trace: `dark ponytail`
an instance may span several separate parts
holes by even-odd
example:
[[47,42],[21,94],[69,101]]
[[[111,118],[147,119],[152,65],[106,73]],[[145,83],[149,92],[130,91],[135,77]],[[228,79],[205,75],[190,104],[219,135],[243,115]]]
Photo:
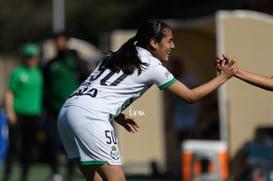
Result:
[[117,51],[113,52],[111,51],[105,58],[103,62],[103,64],[106,68],[110,68],[111,70],[115,72],[119,72],[121,70],[126,74],[131,74],[136,70],[137,70],[139,75],[145,67],[149,64],[143,62],[139,59],[137,49],[136,51],[136,46],[139,46],[148,50],[151,49],[149,42],[152,38],[156,39],[156,41],[160,42],[161,40],[165,35],[165,31],[167,28],[171,29],[168,25],[161,21],[157,20],[147,20],[139,27],[137,32],[135,36],[131,38],[118,49]]
[[135,46],[136,38],[134,37],[132,37],[117,50],[118,51],[112,52],[108,52],[110,53],[106,56],[104,61],[103,64],[106,68],[110,68],[112,71],[117,72],[121,70],[126,74],[132,74],[137,68],[138,72],[139,75],[146,64],[142,62],[141,61],[138,56],[138,54]]

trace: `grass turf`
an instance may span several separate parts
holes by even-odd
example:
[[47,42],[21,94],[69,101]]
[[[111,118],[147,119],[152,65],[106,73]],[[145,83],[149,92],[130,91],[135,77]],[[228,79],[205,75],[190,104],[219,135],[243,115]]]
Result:
[[[36,163],[31,166],[28,181],[48,181],[48,177],[50,173],[49,166],[44,163]],[[127,181],[180,181],[180,179],[167,176],[155,176],[137,175],[126,175]],[[20,180],[20,168],[18,163],[14,163],[13,165],[11,177],[10,181],[16,180]],[[85,181],[85,180],[77,168],[75,176],[74,181]],[[3,166],[0,165],[0,180],[2,180],[3,176],[4,170]],[[61,166],[60,171],[63,176],[65,176],[65,167]],[[66,181],[66,179],[62,180]]]

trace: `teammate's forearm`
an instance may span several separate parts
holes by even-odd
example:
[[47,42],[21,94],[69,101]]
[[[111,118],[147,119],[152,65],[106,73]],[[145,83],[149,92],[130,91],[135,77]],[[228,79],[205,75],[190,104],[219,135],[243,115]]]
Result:
[[250,84],[258,87],[263,89],[273,91],[273,78],[271,77],[266,76],[261,74],[250,72],[243,69],[239,69],[235,75],[238,79],[242,80]]

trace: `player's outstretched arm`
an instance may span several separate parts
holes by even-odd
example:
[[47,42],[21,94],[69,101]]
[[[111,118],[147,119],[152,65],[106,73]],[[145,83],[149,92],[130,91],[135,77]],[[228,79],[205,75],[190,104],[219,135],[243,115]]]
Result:
[[134,119],[134,118],[128,115],[126,115],[122,113],[120,115],[115,118],[115,121],[122,126],[129,132],[130,132],[134,133],[138,131],[139,126],[138,125]]
[[190,89],[181,82],[177,80],[174,84],[167,88],[167,90],[181,98],[189,103],[192,103],[198,101],[202,98],[210,93],[216,89],[224,83],[234,75],[237,70],[237,64],[234,64],[234,60],[230,59],[227,61],[223,61],[221,62],[219,67],[218,68],[219,74],[214,78],[206,83],[203,84],[193,89]]

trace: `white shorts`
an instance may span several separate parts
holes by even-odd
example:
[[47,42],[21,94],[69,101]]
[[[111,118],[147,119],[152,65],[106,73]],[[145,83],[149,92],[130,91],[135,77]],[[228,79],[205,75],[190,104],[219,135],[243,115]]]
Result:
[[106,162],[112,165],[121,165],[121,161],[117,138],[115,137],[114,130],[111,124],[108,120],[101,120],[97,118],[92,114],[88,111],[80,107],[76,106],[68,106],[62,108],[59,114],[57,126],[63,143],[64,147],[69,159],[79,159],[83,165],[99,164],[103,164]]

